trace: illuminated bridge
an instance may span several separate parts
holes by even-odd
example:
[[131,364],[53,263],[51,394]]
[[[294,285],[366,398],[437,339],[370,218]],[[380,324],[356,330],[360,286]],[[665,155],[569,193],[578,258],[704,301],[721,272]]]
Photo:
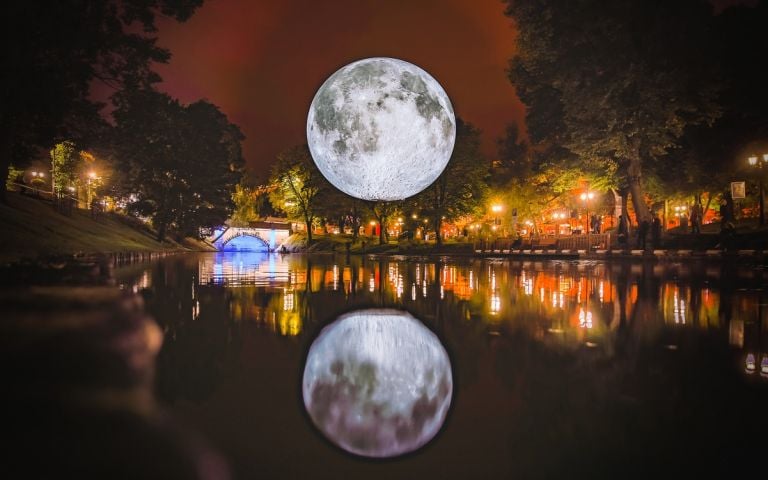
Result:
[[260,222],[250,222],[248,227],[223,227],[215,230],[213,234],[205,240],[213,244],[219,251],[237,251],[241,250],[256,251],[273,251],[279,248],[290,235],[290,224],[286,223],[258,221]]

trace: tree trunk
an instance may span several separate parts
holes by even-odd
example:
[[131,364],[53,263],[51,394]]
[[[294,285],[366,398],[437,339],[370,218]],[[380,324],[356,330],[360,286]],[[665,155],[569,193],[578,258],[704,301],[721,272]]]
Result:
[[312,218],[310,217],[305,216],[305,222],[307,233],[307,246],[311,245],[312,239]]
[[625,216],[627,219],[627,236],[630,237],[631,235],[631,230],[632,226],[629,221],[628,208],[628,196],[629,192],[628,189],[623,189],[619,191],[621,196],[622,216]]
[[379,224],[379,242],[380,244],[384,244],[387,242],[386,237],[386,230],[385,228],[386,216],[382,216],[380,219]]
[[353,243],[357,241],[358,240],[360,223],[358,213],[356,205],[352,210],[352,216],[353,238]]
[[635,210],[638,224],[645,220],[651,221],[651,214],[644,200],[644,193],[642,185],[641,162],[639,153],[629,160],[628,171],[628,180],[629,190],[631,194],[633,206]]
[[436,215],[435,218],[434,222],[436,233],[436,243],[438,246],[442,245],[443,241],[442,242],[441,225],[442,216],[440,215]]

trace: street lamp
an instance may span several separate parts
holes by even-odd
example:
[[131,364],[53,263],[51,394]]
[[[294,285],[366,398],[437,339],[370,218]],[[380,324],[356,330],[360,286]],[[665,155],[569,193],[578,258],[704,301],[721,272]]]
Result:
[[[765,226],[764,205],[764,195],[763,180],[761,172],[758,173],[759,187],[759,226]],[[754,155],[748,157],[748,164],[753,167],[757,167],[759,171],[763,169],[763,165],[768,165],[768,153],[764,153],[762,156],[762,162],[760,162],[758,156]]]
[[589,252],[591,249],[590,235],[589,214],[589,201],[594,198],[594,192],[589,191],[583,192],[580,196],[581,200],[585,203],[586,216],[585,227],[586,225],[587,243],[587,251]]
[[499,214],[503,209],[502,205],[498,204],[494,204],[491,206],[491,210],[494,214],[494,224],[493,231],[496,231],[501,222],[500,222],[499,218]]
[[87,173],[87,207],[90,207],[92,202],[92,183],[96,181],[98,177],[95,171],[92,170]]
[[685,205],[679,205],[674,207],[675,215],[674,213],[675,216],[678,220],[678,226],[682,226],[682,218],[685,214],[686,216],[687,206]]

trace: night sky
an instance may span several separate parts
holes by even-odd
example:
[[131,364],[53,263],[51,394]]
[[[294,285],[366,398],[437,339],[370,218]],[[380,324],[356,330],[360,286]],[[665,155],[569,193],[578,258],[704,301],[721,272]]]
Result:
[[248,164],[260,180],[265,180],[276,155],[283,149],[305,141],[306,114],[315,92],[326,78],[340,67],[357,59],[374,56],[388,56],[404,59],[425,69],[441,83],[450,97],[457,114],[483,130],[483,151],[492,158],[496,152],[495,142],[509,122],[522,122],[524,109],[506,76],[507,61],[514,54],[514,31],[510,20],[503,15],[504,5],[500,0],[378,0],[289,1],[281,0],[209,0],[186,24],[160,20],[159,44],[172,51],[171,63],[156,68],[165,80],[159,88],[187,103],[204,98],[218,105],[245,133],[244,153]]
[[[159,88],[187,103],[204,98],[218,105],[245,133],[244,153],[248,164],[259,180],[265,181],[275,157],[281,150],[306,141],[305,128],[307,110],[316,91],[325,79],[341,66],[361,58],[376,56],[391,56],[415,63],[433,75],[447,91],[458,115],[483,130],[483,153],[492,158],[496,156],[496,141],[508,123],[518,123],[524,131],[524,109],[506,75],[508,61],[514,53],[514,30],[511,20],[503,15],[505,4],[497,0],[208,0],[187,23],[178,23],[164,19],[159,20],[159,44],[171,50],[173,57],[168,65],[158,65],[157,69],[164,79]],[[755,0],[712,0],[717,10],[738,3],[751,4]]]

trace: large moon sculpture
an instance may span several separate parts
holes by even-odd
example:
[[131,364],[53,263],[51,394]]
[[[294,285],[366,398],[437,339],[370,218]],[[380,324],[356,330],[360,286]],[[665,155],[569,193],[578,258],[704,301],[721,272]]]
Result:
[[418,449],[434,437],[444,422],[451,401],[453,388],[451,365],[446,351],[435,334],[407,312],[382,309],[368,309],[345,314],[324,329],[310,347],[303,377],[303,397],[305,406],[313,422],[328,439],[348,452],[367,457],[392,457]]
[[454,147],[456,132],[456,123],[452,106],[446,93],[435,79],[416,65],[397,59],[381,57],[359,60],[343,67],[328,78],[315,95],[310,108],[307,121],[307,135],[310,152],[320,171],[337,188],[354,197],[366,200],[399,200],[415,195],[430,185],[446,167]]

